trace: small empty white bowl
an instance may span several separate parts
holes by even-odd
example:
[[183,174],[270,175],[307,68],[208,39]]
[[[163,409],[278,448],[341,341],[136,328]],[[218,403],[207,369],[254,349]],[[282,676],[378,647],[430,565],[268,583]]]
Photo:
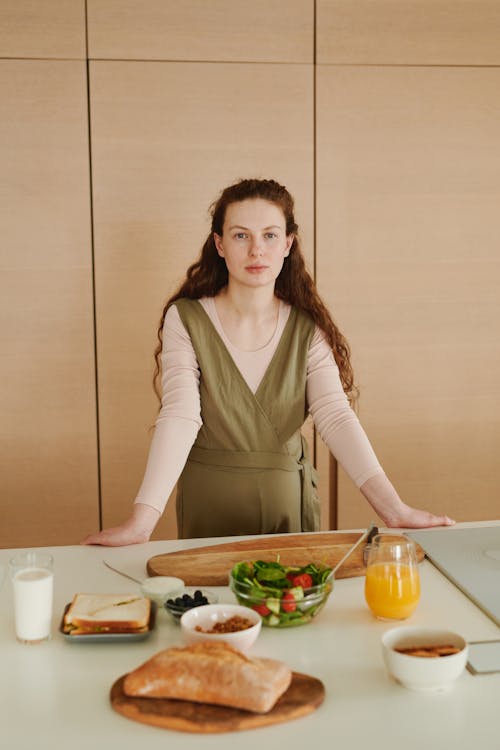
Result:
[[169,597],[175,597],[184,589],[184,581],[179,578],[167,576],[153,576],[142,581],[141,586],[141,591],[143,595],[149,598],[161,607]]
[[[384,662],[389,673],[394,679],[406,688],[423,691],[442,691],[448,689],[464,670],[467,662],[468,650],[468,645],[462,636],[452,631],[436,628],[412,626],[402,626],[386,631],[382,638],[382,645]],[[457,653],[444,656],[434,657],[417,656],[401,653],[395,649],[403,648],[428,647],[440,645],[450,645],[460,649]]]
[[[243,652],[249,650],[256,640],[261,629],[262,620],[258,613],[243,606],[231,604],[210,604],[191,609],[184,613],[180,620],[184,640],[188,645],[202,641],[223,641]],[[204,631],[211,630],[215,624],[224,622],[236,616],[251,622],[251,626],[243,630],[225,633],[213,633],[196,630],[198,626]]]

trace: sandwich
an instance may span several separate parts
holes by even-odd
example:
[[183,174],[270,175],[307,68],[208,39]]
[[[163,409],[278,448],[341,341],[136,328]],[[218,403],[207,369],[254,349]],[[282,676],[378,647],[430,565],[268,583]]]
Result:
[[290,685],[292,674],[288,666],[277,660],[266,658],[249,658],[222,641],[212,642],[201,642],[185,647],[172,647],[155,655],[124,678],[123,688],[125,695],[133,697],[166,698],[227,706],[258,713],[266,713],[271,710],[279,698]]
[[149,599],[133,594],[91,594],[81,593],[75,595],[64,616],[63,632],[72,635],[78,635],[92,633],[138,633],[147,631],[151,612],[151,603]]

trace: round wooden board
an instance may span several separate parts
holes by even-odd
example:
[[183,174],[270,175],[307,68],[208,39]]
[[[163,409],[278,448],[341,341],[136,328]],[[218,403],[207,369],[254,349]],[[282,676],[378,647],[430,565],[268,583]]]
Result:
[[130,719],[159,727],[181,731],[199,733],[218,733],[245,730],[287,721],[307,715],[320,706],[324,699],[325,689],[322,681],[307,675],[293,672],[291,684],[275,705],[272,710],[265,714],[257,714],[228,707],[177,700],[154,698],[137,698],[126,696],[123,691],[124,675],[113,684],[110,694],[111,706],[118,712]]

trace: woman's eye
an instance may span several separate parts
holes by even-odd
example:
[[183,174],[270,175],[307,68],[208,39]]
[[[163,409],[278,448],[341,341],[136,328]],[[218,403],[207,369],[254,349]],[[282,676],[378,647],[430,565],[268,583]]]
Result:
[[277,237],[276,233],[270,232],[268,234],[267,232],[265,236],[270,239],[273,239]]
[[244,239],[246,238],[246,234],[242,232],[238,232],[240,233],[236,233],[235,236],[236,239]]

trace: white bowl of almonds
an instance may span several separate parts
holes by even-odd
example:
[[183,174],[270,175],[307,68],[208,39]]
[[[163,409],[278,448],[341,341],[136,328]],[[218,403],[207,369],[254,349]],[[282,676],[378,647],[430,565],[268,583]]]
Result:
[[463,637],[457,633],[449,630],[414,626],[405,626],[390,629],[382,636],[382,645],[384,661],[389,674],[399,683],[405,687],[415,690],[428,691],[442,691],[448,689],[464,670],[467,662],[468,646]]
[[243,606],[232,604],[209,604],[190,609],[181,616],[180,623],[184,640],[187,645],[202,641],[224,641],[229,645],[243,652],[249,650],[256,640],[260,632],[262,621],[258,613]]

